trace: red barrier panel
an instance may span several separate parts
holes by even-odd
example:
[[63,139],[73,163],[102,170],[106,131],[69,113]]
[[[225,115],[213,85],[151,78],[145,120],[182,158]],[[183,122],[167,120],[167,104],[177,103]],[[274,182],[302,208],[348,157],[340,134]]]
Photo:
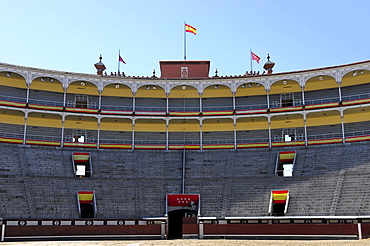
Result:
[[364,238],[369,238],[370,236],[370,223],[363,223],[361,224],[362,236]]
[[224,225],[204,224],[204,235],[271,235],[357,235],[357,224],[230,224]]
[[96,236],[103,235],[146,235],[161,236],[161,225],[156,224],[154,225],[121,225],[123,226],[115,225],[93,225],[89,226],[72,225],[46,226],[7,226],[5,232],[5,237],[21,237],[30,236],[34,237],[43,236],[76,236],[80,235],[82,236],[91,235]]

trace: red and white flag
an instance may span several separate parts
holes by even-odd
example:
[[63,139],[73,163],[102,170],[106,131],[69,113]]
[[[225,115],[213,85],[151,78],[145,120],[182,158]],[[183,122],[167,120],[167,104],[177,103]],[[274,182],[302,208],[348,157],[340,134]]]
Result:
[[256,54],[251,51],[251,59],[256,61],[258,64],[260,60],[260,57],[256,55]]
[[126,63],[120,55],[119,56],[119,61],[125,64],[126,64]]

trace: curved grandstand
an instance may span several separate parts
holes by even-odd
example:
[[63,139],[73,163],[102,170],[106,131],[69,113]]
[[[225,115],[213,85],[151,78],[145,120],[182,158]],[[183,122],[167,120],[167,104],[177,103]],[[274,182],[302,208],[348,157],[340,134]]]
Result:
[[[39,236],[53,236],[88,235],[92,226],[99,225],[103,234],[121,235],[122,231],[110,228],[102,230],[105,226],[124,226],[129,232],[122,234],[166,237],[208,237],[230,234],[246,235],[250,224],[260,225],[262,229],[249,236],[265,234],[275,230],[265,226],[285,224],[281,232],[286,234],[289,226],[309,225],[312,234],[317,236],[324,231],[321,226],[330,224],[340,231],[331,230],[329,234],[360,238],[370,234],[370,195],[368,183],[370,178],[370,145],[370,61],[312,70],[273,74],[270,61],[264,65],[269,71],[265,74],[248,73],[242,76],[221,77],[208,75],[209,61],[192,61],[170,62],[161,62],[161,77],[134,77],[98,75],[79,74],[23,67],[0,63],[0,140],[1,216],[4,222],[2,239]],[[296,228],[291,234],[303,236]],[[61,226],[74,227],[58,231]],[[90,226],[86,232],[82,225]]]

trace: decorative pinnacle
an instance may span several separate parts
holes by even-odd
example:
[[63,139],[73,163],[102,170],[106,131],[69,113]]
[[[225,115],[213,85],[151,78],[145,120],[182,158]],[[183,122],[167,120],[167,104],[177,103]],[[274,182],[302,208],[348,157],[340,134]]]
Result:
[[215,73],[215,77],[218,77],[218,70],[216,68]]
[[99,58],[101,63],[102,58],[102,55],[100,53],[100,57]]
[[270,55],[268,53],[267,56],[268,61],[270,61]]

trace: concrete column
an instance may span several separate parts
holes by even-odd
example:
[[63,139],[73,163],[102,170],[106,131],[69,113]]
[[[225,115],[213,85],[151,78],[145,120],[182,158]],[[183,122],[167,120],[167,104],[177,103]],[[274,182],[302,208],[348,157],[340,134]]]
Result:
[[361,240],[363,239],[362,232],[362,227],[361,223],[359,223],[357,224],[358,232],[358,239]]
[[269,139],[269,148],[273,147],[272,146],[271,129],[271,125],[270,127],[271,123],[270,117],[268,117],[268,125]]
[[200,150],[204,149],[203,148],[203,144],[202,143],[203,139],[202,134],[202,120],[200,120]]
[[166,94],[166,113],[169,114],[169,96],[170,95]]
[[199,227],[199,233],[198,237],[199,239],[203,239],[204,237],[204,225],[203,221],[199,221],[199,225],[198,223]]
[[339,100],[342,101],[341,89],[341,85],[342,81],[337,81],[338,86]]
[[27,112],[25,113],[24,126],[23,141],[22,145],[23,144],[24,145],[26,144],[26,140],[27,126],[28,113]]
[[[100,123],[100,118],[98,118],[98,130],[97,141],[96,145],[97,143],[97,149],[99,149],[100,141],[100,125],[101,121]],[[100,107],[100,102],[99,104],[99,109]]]
[[170,149],[169,148],[169,134],[168,129],[169,125],[169,121],[170,120],[166,119],[166,150]]
[[64,125],[65,121],[65,117],[63,114],[62,119],[62,124],[61,139],[61,147],[63,147],[64,143],[64,129],[65,131]]
[[344,119],[343,110],[341,109],[340,113],[341,121],[342,135],[342,142],[345,143],[345,132],[344,123]]
[[237,138],[236,123],[234,119],[234,121],[234,149],[237,149]]
[[202,109],[202,94],[200,94],[200,105],[199,103],[200,107],[200,112],[204,111]]
[[164,240],[166,235],[166,222],[162,221],[161,224],[161,239]]
[[304,134],[305,138],[305,146],[309,145],[308,144],[307,128],[306,122],[307,118],[306,120],[306,114],[303,115],[304,119],[304,132],[305,136]]
[[26,99],[26,103],[29,103],[29,97],[30,89],[30,85],[27,85],[27,90]]
[[1,233],[1,237],[0,241],[3,242],[5,237],[5,224],[3,220],[2,223],[2,227],[1,225],[2,228]]
[[132,150],[134,150],[135,143],[134,145],[135,141],[135,133],[134,135],[135,131],[134,133],[135,125],[135,120],[133,120],[132,125]]
[[63,107],[66,107],[66,90],[64,87],[63,91],[64,89],[63,98]]
[[233,110],[236,110],[236,102],[235,93],[233,93],[233,98],[232,96],[233,102]]

